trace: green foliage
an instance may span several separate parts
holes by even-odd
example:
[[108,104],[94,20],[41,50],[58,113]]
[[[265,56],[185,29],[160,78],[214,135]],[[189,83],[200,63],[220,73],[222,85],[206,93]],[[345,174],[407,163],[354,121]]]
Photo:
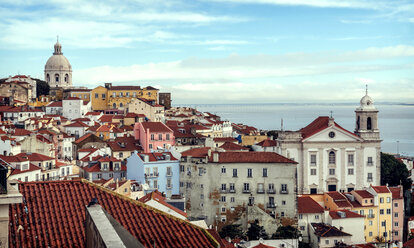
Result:
[[240,227],[242,225],[236,224],[232,224],[230,225],[224,226],[219,233],[219,234],[221,237],[222,238],[231,237],[229,238],[233,239],[244,236],[243,235],[243,233]]
[[299,237],[300,235],[300,234],[299,230],[294,227],[289,225],[290,226],[279,226],[275,233],[272,235],[272,239],[294,239]]
[[381,153],[381,185],[385,185],[387,184],[390,186],[396,186],[402,184],[405,190],[411,188],[411,179],[409,179],[409,172],[405,165],[401,161],[397,160],[394,156],[387,154]]
[[42,95],[49,95],[50,87],[48,83],[42,80],[38,79],[36,79],[36,97],[38,97]]
[[265,228],[261,226],[256,222],[251,224],[250,225],[246,234],[248,238],[248,240],[259,240],[260,238],[267,239],[268,237],[268,235],[264,229]]

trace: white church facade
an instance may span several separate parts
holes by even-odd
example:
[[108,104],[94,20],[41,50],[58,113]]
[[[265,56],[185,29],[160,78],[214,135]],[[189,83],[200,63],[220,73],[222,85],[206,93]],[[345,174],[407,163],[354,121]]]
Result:
[[319,117],[305,127],[297,131],[283,131],[279,133],[277,140],[278,152],[282,155],[295,160],[298,164],[297,169],[297,176],[298,194],[310,194],[322,193],[328,191],[336,191],[349,192],[355,189],[362,189],[371,185],[380,185],[380,153],[381,143],[378,125],[378,111],[374,105],[372,99],[367,94],[360,100],[360,106],[355,110],[356,116],[356,127],[354,132],[348,131],[335,122],[332,117],[325,116]]

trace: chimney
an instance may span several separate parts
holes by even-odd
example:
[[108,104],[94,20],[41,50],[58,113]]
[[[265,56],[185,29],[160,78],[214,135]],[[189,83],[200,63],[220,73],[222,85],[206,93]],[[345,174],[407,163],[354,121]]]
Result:
[[328,126],[334,126],[335,122],[334,124],[334,119],[332,116],[330,117],[329,118]]
[[219,162],[219,153],[218,152],[214,152],[213,155],[213,162]]
[[116,182],[116,189],[120,188],[119,187],[119,179],[117,177]]

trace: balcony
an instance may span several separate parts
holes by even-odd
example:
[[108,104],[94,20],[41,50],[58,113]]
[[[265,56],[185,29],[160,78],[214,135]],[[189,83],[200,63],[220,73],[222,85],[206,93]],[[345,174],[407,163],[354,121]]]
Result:
[[236,190],[234,189],[229,189],[229,193],[236,193]]
[[375,214],[369,214],[368,213],[367,218],[375,218]]
[[268,189],[267,192],[269,194],[275,194],[276,193],[275,189]]
[[172,177],[173,175],[173,173],[171,172],[169,173],[167,173],[166,176],[168,177]]
[[277,207],[278,206],[274,203],[270,202],[271,203],[267,203],[266,206],[268,208],[273,209]]
[[280,194],[288,194],[288,190],[286,189],[281,189],[280,192]]
[[373,182],[373,178],[369,178],[371,177],[367,178],[367,182]]
[[257,194],[264,194],[265,192],[265,190],[263,189],[257,189]]
[[243,189],[243,193],[251,193],[250,189]]
[[367,166],[373,166],[373,162],[372,161],[368,161],[367,164]]
[[152,173],[148,174],[145,174],[145,178],[155,178],[159,176],[159,173]]
[[220,191],[219,189],[220,193],[227,193],[228,192],[227,189],[220,189]]

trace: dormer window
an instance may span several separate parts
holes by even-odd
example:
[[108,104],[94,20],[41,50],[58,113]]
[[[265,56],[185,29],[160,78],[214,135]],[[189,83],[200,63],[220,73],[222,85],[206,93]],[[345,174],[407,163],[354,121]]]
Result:
[[103,170],[108,170],[108,164],[107,163],[103,163],[102,166]]

